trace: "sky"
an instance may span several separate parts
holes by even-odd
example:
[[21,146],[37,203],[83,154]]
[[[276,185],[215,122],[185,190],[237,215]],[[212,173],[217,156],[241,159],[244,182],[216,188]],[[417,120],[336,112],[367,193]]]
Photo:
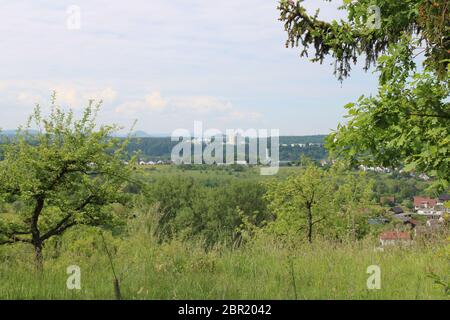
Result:
[[[343,106],[362,95],[374,93],[376,88],[376,77],[370,72],[366,73],[356,67],[349,78],[341,83],[334,77],[330,60],[321,65],[299,57],[299,50],[285,48],[286,35],[274,0],[132,0],[124,1],[90,0],[53,1],[49,0],[0,0],[0,112],[0,129],[14,129],[25,122],[37,102],[46,111],[52,91],[56,90],[58,103],[65,108],[72,108],[80,112],[89,99],[103,99],[103,104],[98,121],[105,124],[115,123],[129,129],[137,119],[136,129],[152,133],[169,133],[181,128],[192,130],[195,121],[203,121],[203,128],[232,129],[279,129],[282,135],[328,134],[342,120],[345,113]],[[322,8],[319,17],[328,20],[345,16],[336,9],[341,1],[328,2],[316,0],[307,0],[306,5],[312,14],[317,7]]]

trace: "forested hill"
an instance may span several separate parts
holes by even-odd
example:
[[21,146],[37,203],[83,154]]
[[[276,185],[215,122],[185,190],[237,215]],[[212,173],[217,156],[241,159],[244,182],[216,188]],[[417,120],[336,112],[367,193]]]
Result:
[[[326,135],[316,135],[314,136],[284,136],[280,137],[280,161],[298,161],[302,155],[304,155],[315,160],[321,160],[327,158],[327,152],[323,146]],[[131,154],[138,152],[141,160],[149,161],[160,160],[170,160],[172,148],[179,142],[172,142],[170,137],[137,137],[131,139],[130,143],[127,151]],[[15,131],[3,131],[2,136],[7,139],[1,139],[0,144],[5,142],[15,135]],[[2,157],[2,152],[0,147],[0,160]]]
[[[316,160],[321,160],[327,158],[327,152],[323,146],[326,135],[318,135],[314,136],[284,136],[280,137],[280,161],[296,161],[300,159],[301,155],[305,155]],[[144,137],[132,139],[128,147],[128,151],[131,153],[140,151],[140,157],[144,160],[169,160],[171,155],[171,150],[178,142],[172,142],[170,137]]]

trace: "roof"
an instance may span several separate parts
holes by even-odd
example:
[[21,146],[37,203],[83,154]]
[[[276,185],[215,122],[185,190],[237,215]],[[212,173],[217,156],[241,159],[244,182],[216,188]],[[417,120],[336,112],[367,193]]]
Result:
[[426,204],[429,206],[434,206],[437,204],[437,200],[436,199],[428,198],[430,197],[415,196],[414,199],[414,206],[420,206]]
[[442,201],[450,201],[450,195],[448,194],[443,194],[439,196],[439,200]]
[[398,206],[394,207],[389,210],[393,212],[396,214],[400,214],[404,212],[402,208]]
[[411,238],[410,233],[406,232],[394,231],[387,231],[380,234],[380,240],[411,240]]

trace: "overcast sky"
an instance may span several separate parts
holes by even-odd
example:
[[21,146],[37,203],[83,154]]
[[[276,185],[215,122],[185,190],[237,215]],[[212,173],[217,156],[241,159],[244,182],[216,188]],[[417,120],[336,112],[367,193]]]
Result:
[[[237,128],[279,128],[282,135],[322,134],[334,129],[344,114],[343,105],[375,90],[376,84],[374,76],[355,69],[351,77],[342,84],[333,76],[330,61],[321,66],[299,58],[297,49],[285,49],[286,35],[278,18],[277,2],[272,0],[130,0],[126,1],[92,0],[53,1],[49,0],[0,0],[0,111],[0,129],[13,129],[25,122],[35,103],[48,104],[52,90],[57,90],[59,104],[80,110],[89,98],[104,99],[104,104],[99,120],[103,123],[116,123],[129,127],[135,118],[139,121],[136,128],[151,133],[169,133],[178,128],[192,129],[194,120],[203,121],[206,128],[230,129]],[[309,8],[322,7],[321,16],[328,20],[340,16],[336,8],[341,1],[331,5],[325,1],[311,0],[306,2]],[[81,29],[70,30],[67,25],[71,4],[81,8]]]

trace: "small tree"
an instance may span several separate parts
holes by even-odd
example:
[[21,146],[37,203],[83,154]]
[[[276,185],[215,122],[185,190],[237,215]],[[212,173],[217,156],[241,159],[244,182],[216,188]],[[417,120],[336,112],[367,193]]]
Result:
[[265,198],[270,202],[269,207],[274,213],[277,219],[271,225],[281,233],[292,229],[296,232],[306,227],[306,236],[309,243],[312,243],[314,226],[326,218],[324,207],[329,203],[329,196],[331,192],[331,186],[326,172],[311,163],[307,163],[299,174],[292,176],[281,182],[276,182],[269,185],[269,190]]
[[[37,267],[42,269],[43,259],[42,252],[45,242],[52,237],[60,235],[73,226],[82,224],[96,226],[109,224],[114,226],[119,220],[107,206],[113,203],[123,203],[127,196],[122,191],[131,174],[130,170],[123,162],[124,150],[127,140],[121,142],[117,139],[111,138],[111,134],[119,128],[115,126],[102,126],[96,128],[95,120],[101,102],[95,105],[91,100],[81,119],[75,121],[73,111],[64,112],[56,103],[53,95],[50,115],[46,118],[42,117],[39,105],[37,105],[25,128],[18,131],[17,136],[4,146],[4,161],[0,162],[0,195],[12,201],[19,201],[24,204],[24,209],[16,213],[14,221],[0,218],[0,244],[13,244],[19,242],[31,244],[34,248]],[[37,129],[37,134],[31,134],[31,129]]]
[[335,190],[333,194],[333,199],[334,209],[337,213],[338,217],[334,223],[344,224],[344,234],[350,239],[357,240],[363,236],[365,227],[367,227],[367,221],[370,216],[377,207],[372,201],[374,197],[373,190],[373,181],[367,178],[366,174],[362,172],[350,172],[343,169],[346,168],[339,165],[335,165],[330,173],[334,181]]

